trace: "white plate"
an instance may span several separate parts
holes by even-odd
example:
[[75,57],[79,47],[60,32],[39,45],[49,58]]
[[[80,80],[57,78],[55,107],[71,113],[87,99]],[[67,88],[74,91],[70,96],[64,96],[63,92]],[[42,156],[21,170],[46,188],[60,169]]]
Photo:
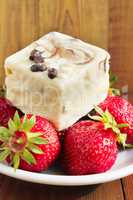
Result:
[[3,164],[0,164],[0,173],[14,178],[19,179],[30,182],[38,183],[43,184],[58,185],[71,186],[86,185],[90,185],[103,183],[111,181],[133,174],[133,149],[132,149],[121,152],[119,152],[117,160],[113,168],[105,173],[89,175],[75,176],[69,176],[63,175],[55,168],[52,169],[44,173],[34,173],[21,170],[17,170],[16,173],[13,168],[10,167]]

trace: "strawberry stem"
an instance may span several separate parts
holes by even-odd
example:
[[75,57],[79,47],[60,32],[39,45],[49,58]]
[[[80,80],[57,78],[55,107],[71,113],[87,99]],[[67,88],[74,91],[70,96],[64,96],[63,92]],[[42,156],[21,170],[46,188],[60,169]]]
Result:
[[36,164],[36,160],[34,156],[34,154],[44,154],[44,153],[39,146],[40,145],[45,144],[45,146],[48,142],[43,136],[43,132],[37,132],[33,133],[32,130],[36,123],[36,118],[37,117],[33,116],[29,119],[26,114],[23,119],[24,120],[21,120],[18,114],[18,112],[16,112],[13,119],[14,120],[10,119],[8,123],[8,128],[2,127],[0,127],[0,162],[6,160],[8,156],[10,160],[10,164],[13,165],[15,170],[19,168],[20,163],[20,159],[26,160],[25,161],[29,164]]
[[105,129],[107,129],[111,128],[116,135],[117,135],[117,139],[118,143],[122,145],[125,149],[125,147],[129,147],[129,145],[126,145],[126,143],[127,135],[123,133],[121,133],[120,128],[129,127],[129,124],[124,123],[122,124],[117,124],[117,123],[113,115],[107,110],[105,110],[105,112],[99,107],[98,106],[94,106],[94,107],[96,111],[99,115],[92,116],[88,115],[88,117],[92,119],[97,121],[101,121],[104,125]]

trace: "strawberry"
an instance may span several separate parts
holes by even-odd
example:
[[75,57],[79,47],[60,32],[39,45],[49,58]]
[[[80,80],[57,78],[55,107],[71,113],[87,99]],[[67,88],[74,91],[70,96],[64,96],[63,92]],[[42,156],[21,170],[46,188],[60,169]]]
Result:
[[107,110],[112,114],[115,119],[117,123],[126,123],[130,126],[124,127],[123,127],[119,130],[124,133],[128,135],[127,136],[126,143],[129,144],[133,144],[133,107],[128,101],[123,98],[119,96],[108,96],[105,101],[102,102],[99,106],[103,111]]
[[56,130],[50,122],[44,118],[39,116],[34,116],[30,114],[25,115],[25,116],[20,119],[20,118],[17,112],[16,112],[13,119],[14,120],[10,119],[8,123],[8,128],[2,127],[0,127],[0,139],[2,140],[3,144],[1,145],[0,152],[0,161],[8,160],[6,161],[11,165],[13,165],[15,169],[20,168],[25,170],[30,171],[40,172],[48,169],[58,156],[60,152],[60,144]]
[[110,169],[114,163],[116,159],[118,150],[117,151],[116,137],[114,133],[111,128],[107,129],[105,129],[104,124],[101,122],[95,122],[88,120],[86,121],[82,121],[78,122],[68,129],[67,129],[65,134],[64,137],[63,152],[61,158],[61,164],[63,168],[67,173],[67,174],[74,175],[83,175],[95,173],[99,173],[104,172]]
[[23,115],[21,111],[20,111],[11,104],[11,102],[3,97],[0,97],[0,125],[3,126],[7,127],[8,126],[8,122],[11,117],[12,119],[14,115],[16,111],[17,109],[18,111],[20,116],[21,116]]

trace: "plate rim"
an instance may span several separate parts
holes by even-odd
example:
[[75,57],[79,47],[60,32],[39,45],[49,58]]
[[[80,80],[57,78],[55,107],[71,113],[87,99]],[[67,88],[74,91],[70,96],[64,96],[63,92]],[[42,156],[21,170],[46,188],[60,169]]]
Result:
[[19,169],[15,172],[13,168],[4,164],[0,163],[0,173],[7,176],[17,179],[22,180],[28,182],[36,183],[41,184],[55,185],[62,186],[77,186],[88,185],[92,185],[109,182],[109,181],[113,181],[124,177],[132,174],[133,172],[133,164],[131,164],[127,166],[120,169],[117,169],[113,171],[109,171],[102,173],[96,174],[75,176],[65,175],[47,174],[31,172],[26,171]]

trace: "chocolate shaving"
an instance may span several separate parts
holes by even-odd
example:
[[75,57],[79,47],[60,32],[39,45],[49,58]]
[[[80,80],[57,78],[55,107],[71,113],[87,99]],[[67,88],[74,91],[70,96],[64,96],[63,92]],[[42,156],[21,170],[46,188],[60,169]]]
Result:
[[85,55],[88,59],[83,62],[74,63],[78,65],[90,63],[94,58],[95,57],[90,56],[90,54],[86,52],[84,52]]
[[75,54],[73,50],[71,49],[65,49],[64,47],[60,47],[59,49],[58,47],[57,54],[62,58],[64,58],[69,59],[75,56]]
[[[56,55],[58,50],[58,49],[55,44],[54,40],[52,38],[50,39],[50,43],[51,43],[53,47],[52,51],[49,49],[44,45],[40,43],[36,42],[36,44],[44,49],[43,53],[42,51],[42,55],[43,57],[44,59],[48,59]],[[46,53],[44,52],[49,52],[47,53],[51,55],[48,56],[43,55],[44,54]]]
[[103,65],[105,74],[106,72],[107,66],[106,68],[107,62],[107,58],[109,57],[105,56],[107,57],[103,60],[99,62],[99,66],[101,69],[101,65]]
[[42,44],[37,42],[37,46],[38,44],[39,46],[44,48],[44,50],[42,54],[43,58],[44,59],[48,59],[53,57],[57,55],[58,55],[63,58],[65,58],[69,60],[71,60],[71,62],[77,65],[87,64],[88,63],[93,60],[93,56],[92,56],[87,52],[84,51],[84,50],[76,48],[67,48],[60,46],[60,44],[55,43],[55,42],[52,37],[51,39],[49,39],[50,44],[51,46],[51,50],[46,44],[46,46]]
[[108,57],[106,56],[105,60],[104,61],[104,70],[106,74],[106,72],[107,66],[106,68],[107,64]]
[[[86,52],[81,49],[72,49],[68,48],[70,49],[64,49],[66,48],[62,47],[58,49],[58,53],[60,56],[61,57],[72,60],[73,63],[77,65],[86,64],[90,62],[93,58],[94,57],[90,56],[90,54]],[[83,61],[80,61],[82,58],[83,60],[82,56],[81,59],[79,55],[79,57],[76,55],[76,50],[80,51],[81,53],[82,51],[82,55],[83,53],[85,58],[84,59]],[[78,62],[78,57],[79,59],[79,61]]]

